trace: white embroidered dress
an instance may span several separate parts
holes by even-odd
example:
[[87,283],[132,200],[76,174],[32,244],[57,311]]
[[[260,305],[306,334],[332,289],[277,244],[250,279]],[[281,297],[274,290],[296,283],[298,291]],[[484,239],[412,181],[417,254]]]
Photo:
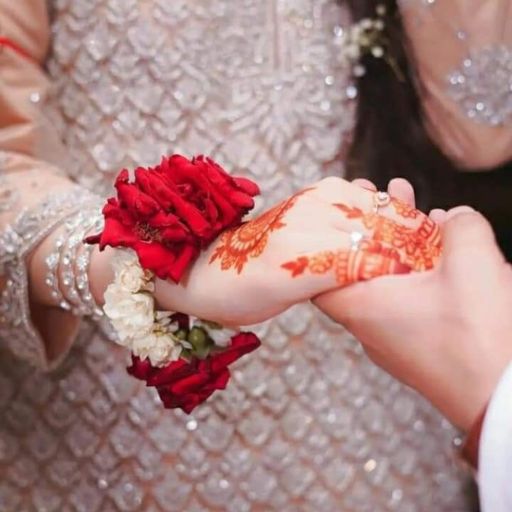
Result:
[[[85,322],[69,354],[56,370],[45,374],[23,361],[23,340],[17,342],[14,356],[0,352],[0,511],[118,511],[337,512],[341,511],[460,512],[468,510],[465,494],[466,480],[456,465],[452,445],[453,430],[425,402],[374,367],[354,340],[308,305],[302,305],[258,328],[264,347],[237,364],[230,386],[189,415],[163,409],[155,395],[125,373],[126,353],[110,341],[91,323]],[[110,192],[113,176],[120,167],[154,163],[169,152],[210,154],[231,171],[250,176],[261,185],[264,202],[269,205],[325,175],[342,173],[341,154],[350,137],[354,112],[348,70],[340,64],[338,41],[348,18],[333,0],[53,0],[52,53],[46,66],[55,90],[45,98],[36,91],[26,91],[26,101],[62,137],[68,153],[59,166],[82,187],[103,195]]]

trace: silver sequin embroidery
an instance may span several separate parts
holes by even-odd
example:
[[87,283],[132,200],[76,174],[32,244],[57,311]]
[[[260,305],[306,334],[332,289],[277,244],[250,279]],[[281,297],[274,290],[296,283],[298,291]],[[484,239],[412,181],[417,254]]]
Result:
[[448,76],[449,90],[453,98],[460,106],[468,117],[478,122],[495,126],[512,123],[512,48],[502,45],[498,45],[473,51],[464,59],[460,67]]

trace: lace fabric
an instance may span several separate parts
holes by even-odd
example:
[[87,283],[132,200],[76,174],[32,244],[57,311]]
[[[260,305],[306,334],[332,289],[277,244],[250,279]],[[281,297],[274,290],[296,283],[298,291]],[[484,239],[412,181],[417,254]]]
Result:
[[[265,344],[257,353],[238,363],[228,390],[215,396],[191,416],[161,409],[157,397],[125,373],[126,354],[86,321],[79,339],[59,369],[47,375],[5,355],[0,355],[0,511],[132,511],[323,512],[467,510],[465,479],[452,458],[452,428],[424,402],[369,363],[356,341],[309,306],[302,305],[257,328]],[[60,130],[72,160],[64,166],[78,183],[96,193],[109,192],[114,172],[124,165],[155,163],[164,152],[209,153],[229,170],[257,179],[269,204],[322,177],[343,172],[339,156],[353,126],[353,104],[346,99],[349,76],[338,61],[337,40],[348,20],[345,12],[332,0],[172,0],[54,0],[53,55],[47,65],[56,90],[46,101],[46,114]]]

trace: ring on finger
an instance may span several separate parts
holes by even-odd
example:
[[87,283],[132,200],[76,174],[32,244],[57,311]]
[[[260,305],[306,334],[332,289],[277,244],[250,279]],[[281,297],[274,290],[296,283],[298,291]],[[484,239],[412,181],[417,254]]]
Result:
[[364,235],[360,232],[351,232],[350,235],[351,246],[351,250],[355,251],[359,250],[360,246],[361,243],[364,238]]
[[381,208],[385,207],[389,205],[391,201],[391,196],[386,192],[382,191],[378,191],[373,194],[373,213],[378,214],[380,208]]

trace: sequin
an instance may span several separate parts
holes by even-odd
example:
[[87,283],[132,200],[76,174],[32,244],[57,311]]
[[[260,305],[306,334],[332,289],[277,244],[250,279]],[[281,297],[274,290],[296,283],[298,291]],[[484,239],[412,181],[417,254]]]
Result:
[[467,117],[477,122],[494,126],[512,123],[512,48],[502,45],[498,45],[472,51],[459,68],[448,75],[449,92]]

